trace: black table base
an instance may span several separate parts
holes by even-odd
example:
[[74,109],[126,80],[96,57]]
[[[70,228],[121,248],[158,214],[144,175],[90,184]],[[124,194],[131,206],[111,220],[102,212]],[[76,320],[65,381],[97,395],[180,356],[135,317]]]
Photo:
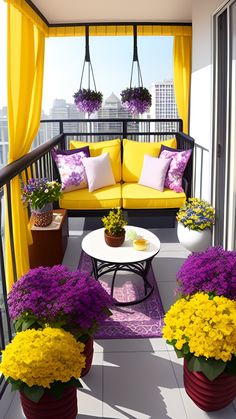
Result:
[[93,268],[93,275],[97,281],[102,275],[113,272],[111,287],[111,295],[113,298],[116,275],[118,271],[124,271],[131,272],[137,275],[142,277],[144,284],[144,296],[139,299],[127,302],[123,302],[117,301],[115,303],[116,306],[129,306],[141,303],[149,297],[152,293],[154,289],[154,285],[150,284],[147,279],[147,275],[151,266],[151,263],[154,256],[142,262],[123,263],[119,263],[105,262],[92,257],[91,256]]

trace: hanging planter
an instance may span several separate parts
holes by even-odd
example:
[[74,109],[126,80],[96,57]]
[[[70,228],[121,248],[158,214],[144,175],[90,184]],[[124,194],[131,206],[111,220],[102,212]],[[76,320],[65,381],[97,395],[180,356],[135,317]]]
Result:
[[[138,57],[137,38],[137,26],[133,27],[134,44],[133,59],[132,63],[130,83],[130,87],[125,89],[121,93],[121,98],[122,106],[126,109],[132,114],[140,114],[144,113],[148,111],[152,103],[152,96],[147,88],[143,87],[143,83],[139,61]],[[138,87],[132,87],[133,73],[134,67],[134,63],[137,63]]]
[[137,87],[131,88],[131,87],[126,89],[121,92],[121,101],[124,108],[128,110],[131,114],[143,113],[147,112],[151,105],[152,101],[151,95],[147,88],[141,87]]
[[97,111],[101,108],[103,97],[102,93],[94,90],[86,89],[82,89],[78,90],[73,96],[74,98],[74,102],[78,110],[84,112],[88,112],[89,114]]
[[[89,114],[96,112],[102,107],[103,96],[101,92],[97,92],[92,64],[90,59],[89,44],[89,28],[90,27],[86,26],[85,39],[85,56],[80,83],[80,87],[78,91],[74,93],[73,98],[74,96],[74,102],[76,106],[79,111],[86,112]],[[88,66],[88,89],[82,88],[83,77],[84,75],[85,66],[86,62]],[[90,83],[91,75],[93,81],[94,87],[94,91],[90,87]]]

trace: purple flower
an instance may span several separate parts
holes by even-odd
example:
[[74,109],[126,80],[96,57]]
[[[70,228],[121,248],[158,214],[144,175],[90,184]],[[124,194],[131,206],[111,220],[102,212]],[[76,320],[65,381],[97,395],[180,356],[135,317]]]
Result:
[[210,247],[207,251],[190,255],[184,263],[177,274],[177,280],[179,284],[177,291],[183,295],[186,295],[201,291],[209,292],[236,300],[236,251],[226,251],[220,247]]
[[[61,321],[67,330],[76,329],[92,329],[103,321],[109,314],[107,309],[113,305],[113,300],[100,283],[93,278],[83,274],[78,270],[74,272],[70,272],[66,267],[60,265],[51,267],[41,267],[32,269],[18,281],[14,285],[8,296],[9,313],[12,320],[16,320],[23,316],[34,316],[38,323],[42,325],[46,323],[53,324]],[[88,332],[83,330],[83,334]]]
[[73,95],[74,99],[74,102],[78,110],[84,112],[92,113],[97,111],[101,108],[103,96],[101,92],[94,91],[89,89],[80,89]]
[[134,114],[147,112],[150,107],[152,102],[152,98],[150,93],[147,88],[141,87],[137,87],[133,88],[128,88],[124,90],[121,92],[121,96],[122,106],[127,109],[130,113]]

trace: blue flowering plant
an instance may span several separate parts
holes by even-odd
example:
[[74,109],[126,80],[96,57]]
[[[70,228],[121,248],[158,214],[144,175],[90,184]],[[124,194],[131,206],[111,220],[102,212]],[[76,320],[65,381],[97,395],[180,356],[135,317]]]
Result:
[[31,270],[14,284],[8,296],[8,301],[10,318],[13,320],[16,331],[20,331],[32,328],[38,329],[47,326],[58,327],[70,332],[79,340],[84,342],[95,333],[99,326],[106,318],[112,314],[109,308],[113,307],[113,299],[105,290],[99,282],[92,277],[82,273],[78,270],[73,272],[69,271],[65,266],[58,265],[51,267],[40,267]]
[[147,112],[150,107],[152,103],[152,97],[150,93],[147,88],[141,87],[129,87],[131,88],[127,88],[121,92],[121,98],[122,106],[126,109],[132,114],[141,114]]
[[46,178],[33,178],[29,180],[27,185],[23,185],[22,197],[24,203],[30,203],[33,210],[41,209],[47,204],[58,200],[62,194],[61,189],[61,184],[56,181],[50,181]]
[[76,106],[79,111],[86,112],[90,114],[96,112],[101,108],[103,99],[103,96],[101,92],[94,90],[81,88],[73,95],[74,99],[74,102]]
[[189,228],[190,230],[201,231],[211,227],[215,222],[215,211],[213,207],[206,201],[198,198],[189,198],[186,202],[179,210],[177,214],[177,221],[183,224],[184,226]]

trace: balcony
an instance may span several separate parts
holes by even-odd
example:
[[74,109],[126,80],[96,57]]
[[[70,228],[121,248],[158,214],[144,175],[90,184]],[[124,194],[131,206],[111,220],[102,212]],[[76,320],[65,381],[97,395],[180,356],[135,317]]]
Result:
[[[220,245],[229,250],[236,250],[236,208],[235,204],[236,178],[235,158],[236,154],[235,129],[235,65],[236,1],[231,0],[226,4],[219,0],[200,0],[196,2],[185,0],[167,1],[161,5],[151,0],[148,8],[144,3],[116,4],[112,5],[104,0],[104,8],[81,4],[78,11],[74,0],[56,4],[56,0],[50,2],[7,0],[11,6],[27,16],[46,36],[83,36],[85,25],[92,28],[92,36],[107,35],[117,36],[124,31],[129,37],[133,25],[139,26],[140,34],[158,36],[167,31],[177,38],[181,38],[179,27],[192,27],[193,39],[191,44],[190,93],[180,113],[185,128],[195,140],[192,188],[192,195],[209,200],[216,207],[217,221],[214,231],[213,244]],[[78,392],[79,418],[90,419],[103,417],[108,419],[183,418],[189,419],[214,418],[230,419],[236,416],[236,402],[216,413],[207,414],[197,408],[185,393],[182,376],[182,363],[162,338],[143,339],[107,339],[96,341],[93,368],[88,376],[83,379],[84,389]],[[100,121],[91,120],[75,121],[42,121],[41,129],[48,124],[52,125],[53,138],[41,145],[40,130],[34,143],[35,149],[18,154],[17,146],[11,145],[11,163],[0,171],[0,216],[2,237],[0,241],[1,312],[0,321],[0,346],[4,347],[12,337],[12,330],[8,315],[6,283],[10,276],[17,281],[18,255],[14,243],[21,239],[13,227],[14,221],[12,215],[15,203],[14,179],[46,176],[53,180],[56,174],[50,152],[53,147],[68,148],[70,139],[81,138],[93,142],[118,136],[149,142],[160,140],[183,131],[182,121],[173,121],[172,129],[159,127],[169,121],[131,119],[115,121],[108,120]],[[143,216],[134,218],[130,215],[129,223],[145,227],[157,235],[161,242],[161,252],[152,260],[160,295],[166,312],[175,299],[176,273],[188,255],[178,242],[175,228],[166,227],[166,218],[151,218]],[[92,217],[82,214],[69,218],[69,239],[62,264],[76,270],[80,256],[82,239],[88,232],[100,227],[100,214]],[[0,377],[0,395],[1,411],[4,419],[23,418],[18,395],[12,395],[4,380]],[[7,212],[9,227],[9,251],[11,262],[7,267],[4,251],[4,216]],[[28,92],[28,81],[26,76],[21,82],[18,90]],[[28,128],[27,124],[15,134],[15,139],[24,137]],[[27,119],[26,106],[20,106],[23,125]],[[70,127],[73,122],[82,124],[80,132]],[[20,116],[17,105],[10,114],[13,122],[16,110]],[[31,100],[35,93],[32,82]],[[37,112],[39,122],[40,108]],[[112,122],[111,131],[107,129]],[[173,26],[177,32],[173,35]],[[35,84],[39,88],[40,80]],[[87,122],[91,128],[86,128]]]
[[[177,360],[175,354],[162,338],[134,339],[97,340],[95,344],[95,352],[92,370],[83,380],[83,389],[78,393],[79,411],[79,417],[89,419],[102,417],[107,418],[138,418],[152,417],[165,418],[170,417],[174,419],[179,418],[205,417],[205,413],[196,407],[186,394],[183,385],[181,360]],[[89,143],[106,138],[108,134],[106,130],[111,121],[112,130],[108,130],[110,138],[117,137],[130,138],[140,141],[152,142],[158,139],[162,140],[177,134],[182,128],[182,121],[140,120],[129,120],[116,120],[114,129],[114,121],[104,120],[87,120],[88,127],[96,127],[100,123],[100,131],[88,132],[85,120],[43,121],[41,125],[51,124],[58,133],[56,137],[39,146],[22,159],[8,167],[8,180],[6,169],[2,170],[1,180],[10,188],[9,177],[21,172],[21,177],[36,173],[38,177],[46,176],[53,179],[55,172],[55,168],[49,151],[53,146],[67,148],[70,140],[77,138],[86,138]],[[161,299],[166,312],[170,306],[175,300],[176,273],[189,253],[179,244],[175,228],[162,228],[168,220],[165,216],[145,217],[145,210],[142,215],[137,217],[131,214],[128,219],[130,225],[142,226],[153,232],[161,240],[161,252],[153,259],[153,266]],[[69,238],[67,248],[63,260],[63,264],[73,270],[77,268],[80,257],[82,239],[88,232],[101,227],[100,215],[96,214],[88,217],[78,214],[69,219]],[[20,405],[19,398],[17,394],[12,398],[7,387],[2,400],[6,409],[5,419],[18,418],[24,418]],[[235,414],[235,406],[231,405],[222,411],[222,418],[232,418]],[[4,308],[2,312],[5,332],[2,337],[7,341],[8,329]],[[73,133],[73,125],[83,123],[85,132]],[[194,153],[200,152],[200,158],[204,151],[198,146]],[[152,131],[156,126],[162,127],[160,132]],[[176,131],[168,132],[168,128],[174,126]],[[6,297],[6,292],[4,283],[4,302]]]

